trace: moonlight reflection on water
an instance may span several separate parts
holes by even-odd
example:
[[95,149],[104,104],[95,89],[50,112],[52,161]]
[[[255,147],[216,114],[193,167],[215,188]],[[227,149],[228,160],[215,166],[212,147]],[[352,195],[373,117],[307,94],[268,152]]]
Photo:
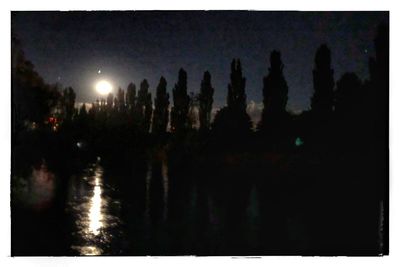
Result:
[[70,247],[81,255],[102,255],[104,251],[103,248],[108,246],[114,237],[113,228],[120,223],[119,219],[110,213],[109,206],[109,198],[105,191],[105,187],[103,183],[103,171],[102,167],[94,164],[93,168],[87,169],[87,176],[77,177],[72,188],[73,199],[70,203],[72,214],[75,218],[75,229],[73,234],[75,238],[74,246]]
[[97,169],[95,179],[95,185],[93,191],[93,195],[90,202],[89,219],[89,228],[88,230],[95,235],[99,235],[100,229],[103,225],[102,218],[103,220],[102,207],[102,202],[101,193],[102,193],[101,189],[98,174],[99,176],[99,172]]

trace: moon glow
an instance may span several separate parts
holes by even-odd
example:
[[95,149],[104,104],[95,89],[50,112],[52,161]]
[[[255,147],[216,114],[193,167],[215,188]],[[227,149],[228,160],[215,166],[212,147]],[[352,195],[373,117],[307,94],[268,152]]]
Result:
[[95,87],[96,91],[101,95],[105,95],[109,94],[112,90],[112,86],[111,83],[105,80],[102,80],[98,82]]

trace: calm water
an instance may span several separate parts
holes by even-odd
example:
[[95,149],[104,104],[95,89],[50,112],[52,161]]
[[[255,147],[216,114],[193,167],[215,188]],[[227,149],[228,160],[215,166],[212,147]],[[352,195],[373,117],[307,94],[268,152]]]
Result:
[[[162,159],[155,159],[142,164],[110,166],[99,161],[80,168],[73,173],[66,174],[67,170],[58,174],[50,171],[46,163],[33,167],[29,176],[24,179],[12,178],[12,255],[61,255],[141,255],[300,255],[332,254],[345,255],[350,247],[345,241],[355,232],[354,243],[362,247],[364,243],[362,238],[379,227],[373,223],[377,215],[373,209],[375,203],[366,196],[361,202],[348,195],[343,201],[331,192],[314,190],[320,186],[314,182],[299,184],[308,177],[297,177],[293,171],[284,176],[282,170],[266,166],[237,164],[231,158],[227,163],[192,167],[169,165]],[[364,230],[357,233],[360,223],[371,222]],[[368,239],[372,248],[378,244],[371,234]],[[360,207],[366,209],[358,213]],[[371,255],[377,250],[371,250]]]
[[[128,171],[108,170],[99,162],[92,164],[77,174],[70,176],[67,180],[64,204],[60,206],[54,205],[60,192],[60,177],[50,172],[45,164],[33,170],[29,185],[26,187],[24,200],[30,212],[15,216],[13,240],[21,254],[44,255],[219,255],[262,254],[256,253],[258,249],[269,249],[259,247],[263,235],[267,235],[271,243],[275,245],[279,237],[275,234],[277,227],[281,227],[280,221],[270,219],[269,214],[266,219],[269,232],[262,232],[260,225],[260,208],[267,208],[273,213],[277,209],[260,205],[259,193],[255,185],[248,185],[240,181],[239,186],[235,186],[228,180],[220,184],[214,182],[210,185],[201,181],[207,180],[203,173],[193,174],[172,172],[166,162],[162,160],[147,163],[140,167]],[[29,225],[23,222],[27,220],[33,220]],[[209,176],[208,180],[215,181],[216,178]],[[199,176],[197,180],[190,177]]]

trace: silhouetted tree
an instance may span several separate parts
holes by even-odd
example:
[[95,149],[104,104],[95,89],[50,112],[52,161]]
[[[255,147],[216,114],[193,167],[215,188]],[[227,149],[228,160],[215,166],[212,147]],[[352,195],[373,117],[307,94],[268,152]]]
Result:
[[88,114],[86,107],[86,104],[84,103],[79,110],[79,116],[83,118],[86,118]]
[[169,95],[167,92],[167,83],[164,77],[161,77],[156,91],[155,106],[152,127],[152,132],[159,135],[165,134],[167,128],[168,122],[169,110],[168,112],[169,104]]
[[125,93],[123,89],[119,88],[117,94],[117,104],[116,108],[117,108],[119,112],[124,112],[125,110]]
[[173,99],[174,105],[171,111],[171,128],[172,132],[180,132],[187,129],[188,119],[189,103],[190,99],[187,93],[187,74],[183,69],[179,69],[179,74],[178,81],[173,89]]
[[[372,113],[370,117],[372,127],[368,129],[370,140],[367,140],[372,143],[372,148],[371,165],[376,167],[370,171],[376,172],[375,178],[373,186],[375,192],[378,192],[378,199],[383,205],[383,210],[389,210],[389,133],[389,74],[389,26],[386,24],[379,24],[376,37],[374,41],[375,49],[375,59],[370,59],[370,90],[369,102]],[[381,253],[388,253],[389,242],[388,242],[387,231],[381,232],[383,240],[379,249]],[[388,220],[388,212],[384,212],[383,225],[383,229],[389,229]],[[383,184],[380,177],[385,177]]]
[[232,61],[231,66],[230,83],[228,86],[227,104],[228,108],[237,110],[246,111],[246,102],[245,85],[246,79],[242,76],[242,72],[240,60],[238,59]]
[[111,111],[113,107],[113,105],[114,97],[112,93],[109,93],[107,97],[107,106],[108,112],[112,112]]
[[72,87],[68,87],[63,90],[63,94],[61,100],[62,109],[63,109],[64,118],[69,121],[72,120],[75,109],[75,103],[76,95]]
[[350,115],[351,114],[360,106],[356,104],[360,98],[361,88],[362,84],[361,81],[355,73],[345,73],[337,83],[337,88],[335,92],[335,113],[341,117]]
[[263,93],[263,104],[264,106],[262,114],[261,120],[258,127],[261,131],[268,131],[268,129],[273,130],[277,127],[277,124],[282,124],[286,122],[285,118],[287,114],[286,110],[286,106],[288,97],[288,87],[285,79],[283,75],[283,68],[284,66],[281,61],[281,57],[279,52],[274,50],[271,54],[270,59],[271,68],[270,66],[268,76],[264,77],[263,84],[264,82]]
[[87,131],[89,117],[88,112],[86,108],[86,104],[84,103],[80,108],[78,114],[77,113],[77,118],[76,127],[80,133],[86,134],[85,131]]
[[100,109],[101,111],[105,111],[106,107],[106,100],[103,98],[101,98],[100,101]]
[[98,97],[93,105],[95,112],[98,113],[100,109],[100,99],[99,101]]
[[370,90],[371,98],[373,98],[373,106],[369,107],[374,110],[374,120],[378,127],[382,128],[383,130],[385,122],[381,119],[388,116],[388,111],[387,107],[389,95],[389,27],[385,24],[380,24],[378,28],[376,38],[374,39],[375,51],[375,58],[370,58],[369,66],[370,72]]
[[200,130],[202,131],[209,130],[210,126],[211,116],[211,112],[212,108],[213,100],[214,89],[211,84],[211,76],[210,74],[207,70],[204,74],[203,79],[201,83],[200,93],[198,99],[199,97],[199,114]]
[[127,88],[126,98],[126,102],[127,110],[131,113],[135,110],[136,98],[136,86],[134,83],[130,83]]
[[146,79],[145,79],[140,83],[140,88],[138,92],[138,96],[136,106],[136,115],[135,117],[137,120],[138,125],[141,130],[142,131],[146,133],[149,132],[150,124],[151,123],[152,107],[151,93],[148,91],[149,87],[149,85]]
[[[389,210],[389,154],[389,119],[388,121],[389,113],[389,26],[386,24],[380,24],[377,29],[376,36],[374,40],[375,56],[370,58],[369,63],[370,78],[365,85],[364,88],[368,95],[364,111],[367,115],[362,134],[364,142],[364,147],[369,149],[362,153],[369,156],[364,158],[363,166],[366,168],[366,175],[369,179],[365,180],[365,184],[369,182],[371,199],[375,198],[377,202],[382,204],[381,208],[375,210],[375,217],[384,210]],[[380,232],[382,241],[380,247],[381,253],[387,253],[388,249],[388,239],[385,232]],[[384,213],[383,224],[382,229],[388,229],[388,213]]]
[[12,34],[11,43],[11,61],[11,73],[12,91],[11,89],[12,99],[11,103],[12,111],[12,115],[13,131],[23,127],[24,123],[28,121],[42,124],[49,114],[53,112],[54,109],[60,100],[61,95],[56,86],[51,86],[45,83],[43,79],[36,71],[33,64],[26,59],[19,40]]
[[[245,145],[245,139],[251,130],[252,124],[250,116],[246,113],[246,95],[244,90],[245,88],[245,79],[242,75],[241,65],[239,60],[233,60],[231,66],[230,84],[228,86],[227,106],[218,111],[212,125],[212,129],[219,143],[232,147],[240,144]],[[240,138],[244,138],[241,141]]]
[[334,72],[331,66],[331,53],[327,45],[323,44],[319,48],[316,53],[315,60],[315,67],[313,71],[314,94],[312,95],[311,110],[316,123],[320,123],[321,121],[329,119],[332,113],[333,107]]

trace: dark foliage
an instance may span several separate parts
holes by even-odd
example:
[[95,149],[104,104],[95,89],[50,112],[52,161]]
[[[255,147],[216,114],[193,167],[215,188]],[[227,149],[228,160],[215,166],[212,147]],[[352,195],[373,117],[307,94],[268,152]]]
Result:
[[239,59],[233,59],[231,65],[230,83],[228,86],[227,107],[233,110],[244,111],[246,110],[246,98],[245,89],[246,79],[243,77],[242,72],[241,64]]
[[288,96],[288,87],[283,74],[283,65],[281,61],[281,57],[279,51],[272,51],[270,58],[270,63],[269,74],[264,78],[263,97],[263,102],[264,108],[262,114],[261,120],[258,125],[258,129],[274,143],[278,134],[281,137],[288,129],[289,119],[289,115],[287,114],[286,107]]
[[188,127],[188,120],[189,104],[190,100],[187,91],[187,73],[183,69],[179,69],[179,74],[178,81],[173,89],[173,99],[174,105],[171,111],[171,131],[179,133],[187,129]]
[[130,114],[131,114],[134,112],[137,99],[136,98],[136,86],[134,83],[130,83],[127,88],[126,99],[126,107]]
[[75,103],[76,95],[72,88],[70,87],[64,89],[63,92],[61,99],[62,114],[66,115],[65,116],[64,119],[68,121],[71,121],[73,117],[75,109]]
[[167,83],[164,77],[161,77],[159,83],[157,87],[155,101],[154,99],[155,104],[153,120],[152,125],[152,132],[156,135],[165,135],[167,129],[169,114],[169,95],[167,92]]
[[329,120],[333,109],[333,105],[334,73],[333,69],[331,69],[331,53],[327,45],[323,44],[318,49],[316,53],[315,60],[315,67],[313,71],[314,95],[313,93],[311,104],[311,108],[313,116],[315,119],[315,123],[320,123],[323,121]]
[[140,88],[138,92],[138,96],[136,106],[136,117],[139,128],[143,133],[148,133],[150,129],[152,112],[152,101],[151,94],[149,91],[149,85],[146,79],[140,84]]
[[353,113],[353,109],[357,108],[357,105],[355,105],[359,96],[362,92],[361,91],[362,84],[360,80],[355,73],[345,73],[340,79],[337,83],[337,88],[335,92],[335,113],[339,116],[345,116],[350,113]]
[[233,60],[231,66],[230,84],[228,85],[227,106],[219,110],[215,116],[212,126],[212,133],[216,142],[222,147],[222,151],[226,148],[234,149],[238,147],[246,146],[246,141],[251,130],[252,126],[251,118],[246,111],[245,79],[242,74],[241,64],[239,60]]
[[28,122],[34,122],[40,125],[43,123],[47,116],[57,104],[61,95],[58,89],[57,85],[53,86],[46,84],[40,76],[35,70],[33,65],[30,61],[26,60],[24,53],[21,49],[19,40],[16,37],[12,36],[12,67],[11,65],[12,99],[13,129],[20,129]]
[[199,97],[199,115],[200,131],[208,131],[210,128],[211,119],[211,115],[213,100],[214,89],[211,84],[211,76],[210,74],[207,70],[204,74],[203,79],[201,83],[201,85]]

